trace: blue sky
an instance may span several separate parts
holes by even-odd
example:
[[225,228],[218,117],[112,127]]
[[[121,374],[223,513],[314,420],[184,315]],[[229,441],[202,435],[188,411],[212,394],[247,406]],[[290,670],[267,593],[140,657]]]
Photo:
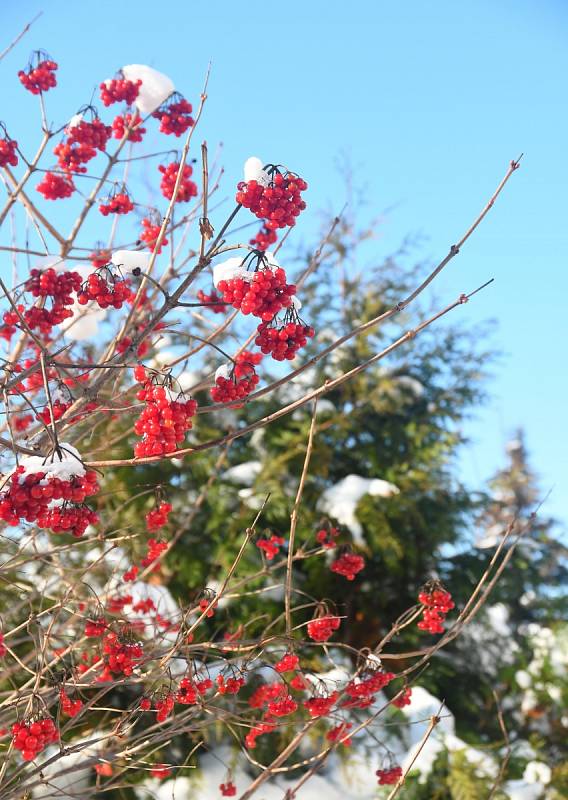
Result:
[[[169,74],[189,100],[197,98],[209,59],[213,64],[206,111],[200,135],[212,145],[222,140],[228,187],[239,177],[243,159],[252,154],[289,164],[306,175],[310,183],[309,207],[339,210],[345,202],[345,187],[336,164],[347,157],[355,172],[355,182],[364,186],[368,217],[390,209],[377,234],[377,253],[392,252],[407,233],[424,236],[417,258],[433,261],[441,257],[471,222],[501,178],[510,159],[524,152],[522,166],[475,237],[435,284],[436,297],[448,301],[494,276],[495,283],[459,312],[473,327],[490,318],[498,322],[490,342],[503,353],[491,386],[492,398],[466,430],[473,440],[463,458],[463,475],[472,486],[479,486],[502,462],[505,442],[520,424],[525,427],[529,449],[544,492],[553,489],[546,511],[568,520],[568,437],[566,433],[568,250],[568,181],[566,79],[568,72],[568,4],[562,0],[378,1],[288,0],[284,3],[171,1],[163,7],[147,0],[69,4],[68,0],[22,0],[2,6],[0,51],[40,9],[45,13],[0,67],[2,119],[18,119],[17,138],[25,143],[33,128],[26,123],[35,107],[14,78],[32,49],[43,47],[60,62],[59,92],[50,94],[50,114],[63,121],[89,98],[91,89],[125,63],[147,63]],[[318,223],[315,212],[302,236]]]

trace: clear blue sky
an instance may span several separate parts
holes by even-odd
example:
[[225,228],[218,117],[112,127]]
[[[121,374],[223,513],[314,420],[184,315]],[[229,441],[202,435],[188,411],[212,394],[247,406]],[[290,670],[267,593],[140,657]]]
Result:
[[433,260],[443,255],[483,205],[512,158],[524,151],[522,166],[485,223],[436,285],[436,296],[448,300],[494,276],[496,283],[460,312],[473,326],[491,318],[499,321],[491,343],[504,352],[492,384],[492,401],[466,429],[473,441],[463,460],[463,472],[470,485],[479,485],[502,462],[504,443],[519,424],[527,429],[527,442],[544,491],[554,488],[546,510],[568,520],[568,437],[566,433],[568,252],[568,155],[566,89],[568,70],[568,4],[563,0],[439,0],[435,2],[364,0],[288,0],[284,3],[175,0],[165,3],[125,0],[72,3],[67,0],[24,0],[1,4],[0,51],[40,9],[45,12],[23,41],[0,65],[2,118],[20,117],[17,138],[27,137],[21,126],[32,105],[13,77],[33,49],[43,47],[61,63],[58,79],[63,91],[50,95],[51,112],[64,120],[88,99],[87,92],[125,63],[147,63],[171,75],[189,100],[197,97],[208,61],[214,62],[202,135],[211,144],[223,140],[228,186],[239,176],[243,159],[252,154],[290,164],[305,174],[310,183],[310,207],[342,208],[345,188],[335,166],[339,155],[346,153],[367,190],[368,214],[392,207],[375,246],[384,253],[394,250],[404,235],[418,232],[426,237],[420,256]]

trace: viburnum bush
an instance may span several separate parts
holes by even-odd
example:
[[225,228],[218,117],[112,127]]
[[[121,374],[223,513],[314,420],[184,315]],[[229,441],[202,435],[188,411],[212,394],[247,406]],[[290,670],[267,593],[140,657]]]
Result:
[[[20,151],[17,119],[0,129],[0,167],[8,193],[0,218],[4,230],[20,211],[31,217],[30,240],[6,246],[18,263],[13,287],[2,281],[2,461],[0,513],[3,529],[1,574],[9,601],[1,611],[0,653],[2,756],[0,795],[4,800],[48,794],[61,776],[76,775],[80,797],[115,797],[150,778],[164,781],[199,763],[201,746],[210,747],[213,729],[241,755],[226,765],[216,795],[249,798],[277,773],[293,775],[287,798],[331,757],[371,730],[377,784],[401,786],[407,775],[392,753],[382,725],[392,712],[412,704],[411,687],[438,650],[450,644],[477,613],[507,565],[503,548],[457,603],[436,573],[411,577],[412,601],[384,625],[368,620],[365,646],[355,634],[363,619],[341,603],[353,584],[362,590],[374,555],[354,536],[336,506],[314,519],[316,502],[305,507],[304,491],[313,492],[323,465],[312,456],[328,426],[318,414],[327,398],[422,334],[431,325],[469,299],[464,294],[344,371],[340,355],[403,314],[476,229],[485,210],[432,273],[373,316],[365,313],[341,336],[311,325],[309,301],[302,305],[303,288],[315,282],[333,240],[336,221],[303,267],[292,266],[288,234],[307,217],[309,164],[287,167],[253,157],[246,160],[243,180],[228,190],[234,201],[229,211],[208,212],[214,184],[209,175],[206,147],[193,142],[207,96],[190,86],[187,100],[167,77],[144,65],[127,65],[101,84],[97,100],[52,128],[38,128],[39,148],[35,155]],[[283,436],[274,481],[294,464],[295,477],[290,500],[273,506],[270,491],[225,489],[224,518],[203,516],[233,453],[283,419],[309,408],[309,435],[292,449]],[[14,79],[14,89],[38,95],[44,121],[49,91],[61,91],[58,64],[41,52]],[[221,558],[200,561],[200,548],[241,519],[229,510],[228,492],[246,519],[237,536],[227,533]],[[306,582],[320,570],[337,590],[337,597],[313,596]],[[252,223],[257,233],[246,244],[233,228]],[[323,362],[340,367],[320,382],[314,367]],[[193,547],[183,537],[199,515],[199,532]],[[286,528],[270,529],[271,514],[288,516]],[[142,178],[152,181],[154,206],[148,207]],[[188,474],[196,476],[194,490],[180,493]],[[159,155],[182,137],[183,145],[174,155]],[[519,163],[512,162],[489,207]],[[415,646],[407,653],[401,644],[408,635]],[[350,303],[350,290],[346,283],[341,303]],[[265,595],[271,605],[252,605]],[[183,582],[177,573],[189,561]]]

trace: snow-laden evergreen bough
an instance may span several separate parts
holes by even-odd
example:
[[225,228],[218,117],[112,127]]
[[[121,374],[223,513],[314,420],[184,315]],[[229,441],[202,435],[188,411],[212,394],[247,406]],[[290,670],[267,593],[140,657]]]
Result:
[[[469,298],[465,294],[354,369],[307,388],[298,398],[247,424],[238,413],[278,390],[349,341],[403,312],[466,242],[518,165],[515,160],[484,211],[441,263],[408,297],[303,359],[315,335],[300,289],[324,258],[333,227],[304,270],[293,277],[286,263],[289,240],[306,209],[304,167],[299,172],[272,161],[247,158],[231,212],[224,214],[218,163],[209,168],[207,146],[193,144],[206,99],[205,86],[196,111],[170,78],[145,65],[130,64],[99,85],[99,106],[88,103],[57,127],[47,127],[49,93],[58,88],[58,63],[39,51],[18,74],[23,89],[39,98],[42,131],[36,155],[24,154],[8,121],[0,129],[0,166],[7,197],[0,218],[15,268],[12,287],[2,281],[2,404],[0,515],[3,525],[1,577],[12,601],[2,610],[0,644],[1,797],[111,796],[121,788],[186,775],[210,746],[212,729],[235,749],[215,751],[225,770],[217,794],[248,798],[276,775],[294,774],[289,799],[339,751],[355,746],[369,730],[375,740],[373,781],[397,793],[406,776],[381,727],[392,711],[412,704],[412,685],[435,652],[454,639],[480,607],[506,565],[505,543],[461,610],[435,576],[426,575],[417,601],[370,650],[356,652],[341,641],[352,621],[328,600],[306,596],[295,583],[294,570],[307,559],[323,560],[339,582],[365,579],[365,556],[356,533],[355,505],[365,493],[389,499],[400,491],[392,483],[350,476],[322,499],[323,518],[308,540],[297,541],[297,524],[318,430],[317,399],[387,356]],[[166,586],[182,529],[219,475],[230,443],[306,405],[314,412],[288,531],[262,532],[262,518],[271,498],[240,494],[255,509],[230,568],[212,583],[175,598]],[[216,449],[221,455],[199,494],[183,508],[170,503],[161,470],[166,459],[192,471],[201,454]],[[231,626],[231,609],[253,594],[280,589],[282,613],[259,624]],[[389,650],[393,639],[411,626],[424,633],[421,648],[408,654]],[[105,470],[130,470],[135,477],[132,497],[119,497]],[[221,437],[208,435],[210,414],[226,429]],[[134,520],[129,509],[142,496],[147,512]],[[7,229],[20,230],[27,225],[26,239],[15,243]],[[512,525],[506,537],[511,547],[520,533]],[[333,678],[328,675],[335,658],[342,661]],[[57,793],[63,775],[70,794]],[[434,714],[425,738],[440,721]]]

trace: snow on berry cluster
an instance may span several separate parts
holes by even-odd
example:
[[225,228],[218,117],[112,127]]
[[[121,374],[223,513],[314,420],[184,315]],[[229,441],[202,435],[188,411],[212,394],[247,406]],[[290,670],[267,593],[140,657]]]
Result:
[[444,632],[444,623],[446,614],[455,607],[450,593],[438,584],[427,587],[419,593],[418,599],[422,607],[422,619],[417,623],[417,627],[422,630],[435,634],[440,634]]
[[98,516],[83,503],[85,499],[96,494],[99,490],[96,473],[85,468],[76,449],[70,445],[62,443],[56,451],[47,459],[36,456],[23,458],[10,477],[5,490],[0,493],[0,518],[10,525],[17,525],[22,521],[33,522],[42,528],[49,529],[56,533],[68,532],[77,537],[82,536],[87,526],[97,522]]
[[173,399],[171,390],[168,386],[157,383],[143,366],[137,366],[134,372],[135,379],[143,386],[137,393],[137,399],[144,401],[145,407],[136,421],[134,427],[135,433],[143,438],[136,444],[134,450],[135,456],[140,457],[163,455],[173,452],[184,441],[186,432],[192,428],[192,418],[197,410],[197,402],[192,399],[185,400],[181,394],[177,399]]
[[[269,231],[295,225],[297,216],[307,207],[300,194],[307,189],[307,182],[297,175],[286,170],[282,173],[279,167],[273,165],[263,166],[259,159],[250,158],[245,166],[245,181],[239,183],[237,188],[236,201],[243,206],[250,209],[257,217],[265,221],[265,226]],[[254,176],[247,180],[247,173]]]
[[287,283],[286,273],[270,252],[253,251],[243,259],[235,257],[215,266],[213,276],[214,284],[221,294],[223,301],[245,314],[252,314],[267,322],[271,321],[278,312],[292,305],[292,299],[296,292],[295,285]]
[[254,367],[262,360],[262,354],[255,354],[245,350],[237,356],[231,367],[223,365],[217,369],[215,376],[215,385],[210,389],[210,394],[214,402],[223,403],[242,399],[250,394],[257,387],[259,379]]
[[32,761],[50,744],[59,742],[59,732],[52,718],[50,717],[46,717],[17,722],[12,725],[12,742],[15,749],[21,752],[24,761]]
[[90,274],[87,279],[82,285],[77,297],[79,305],[85,305],[91,301],[96,302],[99,307],[104,309],[110,307],[120,309],[125,301],[129,299],[130,295],[130,288],[127,282],[107,267],[103,267]]
[[[173,196],[181,162],[172,162],[167,165],[159,165],[158,169],[162,173],[162,177],[160,187],[162,194],[166,199],[170,200]],[[184,164],[182,172],[182,176],[176,198],[176,202],[189,202],[192,198],[197,196],[198,192],[197,185],[190,179],[193,172],[192,166]]]
[[39,51],[34,54],[35,66],[32,62],[27,66],[26,70],[19,70],[18,76],[23,86],[31,93],[35,95],[45,92],[57,85],[55,73],[58,68],[58,64]]

